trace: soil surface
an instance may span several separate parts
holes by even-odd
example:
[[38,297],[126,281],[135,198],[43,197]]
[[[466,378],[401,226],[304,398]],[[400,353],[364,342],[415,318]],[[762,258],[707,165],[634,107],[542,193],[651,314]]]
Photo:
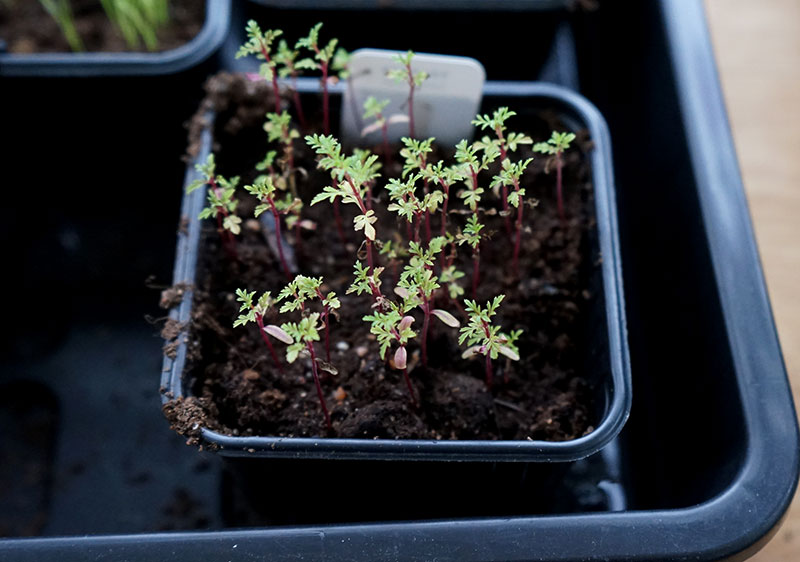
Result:
[[[57,23],[36,0],[0,0],[0,40],[5,41],[7,51],[16,54],[26,54],[40,52],[71,52],[70,48]],[[122,35],[111,23],[98,0],[70,0],[76,29],[88,52],[107,52],[142,51],[146,48],[130,49]],[[170,0],[170,23],[158,32],[158,50],[169,50],[185,44],[197,35],[203,26],[205,18],[205,2],[201,0]]]
[[[317,397],[309,358],[302,357],[281,372],[275,366],[255,326],[231,327],[239,311],[234,292],[238,287],[276,295],[287,281],[258,221],[250,220],[255,203],[242,189],[237,212],[245,223],[236,245],[237,260],[226,254],[214,221],[204,221],[191,322],[187,328],[188,356],[185,385],[192,398],[173,400],[164,409],[174,427],[195,442],[201,425],[229,435],[452,439],[570,440],[592,431],[597,414],[586,372],[588,317],[596,295],[590,293],[590,281],[601,260],[591,252],[590,238],[595,228],[589,166],[585,154],[592,146],[583,131],[565,156],[564,181],[566,223],[560,223],[556,207],[554,171],[545,173],[546,157],[523,147],[512,159],[535,158],[522,181],[528,197],[538,199],[538,206],[525,206],[520,280],[511,271],[512,242],[496,209],[500,201],[487,189],[483,199],[487,237],[481,244],[481,280],[477,296],[481,304],[500,292],[507,295],[494,319],[503,330],[522,329],[518,363],[500,356],[494,363],[494,384],[490,390],[484,382],[484,358],[462,360],[457,331],[431,318],[427,369],[420,362],[419,337],[409,347],[409,374],[420,397],[419,408],[413,405],[401,373],[379,358],[378,345],[362,317],[370,312],[371,297],[344,294],[351,281],[360,235],[352,230],[353,205],[342,205],[347,243],[339,242],[330,204],[307,205],[313,195],[329,184],[329,175],[316,169],[312,152],[300,141],[295,142],[295,159],[306,172],[298,175],[298,192],[306,204],[302,216],[316,222],[316,230],[286,235],[302,274],[325,278],[324,291],[334,290],[343,304],[338,318],[331,321],[331,361],[339,374],[323,376],[322,386],[334,427],[327,431]],[[227,177],[240,174],[245,185],[255,178],[254,166],[269,148],[262,127],[264,114],[273,107],[268,88],[225,73],[212,79],[207,86],[209,95],[191,128],[194,148],[208,108],[218,111],[214,131],[217,172]],[[528,133],[536,141],[546,140],[558,121],[549,113],[513,107],[520,115],[508,121],[509,129]],[[405,225],[388,213],[384,178],[373,191],[379,239],[405,238]],[[471,298],[472,257],[467,247],[459,247],[454,264],[467,275],[459,281]],[[380,255],[377,262],[384,267],[382,293],[391,298],[396,266]],[[436,306],[450,311],[465,325],[467,318],[444,292],[436,295]],[[300,317],[273,312],[264,323],[296,322]],[[453,212],[447,221],[453,233],[465,223],[466,215]],[[416,309],[414,328],[421,332],[422,314]],[[324,338],[316,347],[317,357],[325,358]],[[464,209],[451,191],[451,209]],[[432,219],[432,232],[439,232],[439,216]],[[273,339],[279,354],[286,347]],[[492,175],[485,176],[480,183],[488,186]]]

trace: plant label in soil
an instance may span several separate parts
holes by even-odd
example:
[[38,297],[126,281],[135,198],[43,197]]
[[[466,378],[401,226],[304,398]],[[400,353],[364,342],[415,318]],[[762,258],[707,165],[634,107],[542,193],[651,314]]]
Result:
[[407,54],[396,51],[372,49],[361,49],[354,52],[349,65],[350,79],[342,101],[342,118],[341,133],[345,143],[363,145],[381,142],[381,131],[374,127],[369,127],[362,117],[365,102],[370,96],[389,102],[382,112],[387,121],[387,133],[390,141],[396,141],[405,136],[410,136],[409,99],[413,96],[414,138],[435,137],[443,145],[454,144],[463,138],[472,138],[471,121],[479,110],[486,73],[481,63],[473,58],[431,54],[414,54],[410,61],[410,74],[420,80],[410,96],[409,84],[391,77],[392,70],[396,73],[404,67],[397,59]]

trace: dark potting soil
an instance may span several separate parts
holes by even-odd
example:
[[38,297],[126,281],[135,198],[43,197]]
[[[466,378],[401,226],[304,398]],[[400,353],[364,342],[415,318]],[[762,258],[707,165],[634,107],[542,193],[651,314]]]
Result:
[[[8,53],[25,54],[41,52],[71,52],[70,48],[57,23],[36,0],[11,0],[0,3],[0,39],[6,42]],[[120,52],[132,50],[125,41],[122,35],[111,23],[98,0],[70,0],[75,26],[88,52]],[[170,0],[170,23],[158,31],[158,50],[169,50],[185,44],[197,35],[203,26],[205,18],[205,2],[201,0]],[[146,50],[142,47],[134,50]]]
[[[316,222],[316,230],[287,235],[302,274],[324,278],[323,294],[333,289],[343,304],[331,327],[331,361],[339,374],[323,376],[322,385],[334,428],[327,432],[314,386],[309,359],[301,357],[281,373],[273,363],[255,325],[232,329],[239,310],[234,291],[239,288],[277,294],[287,281],[258,221],[251,219],[255,201],[242,191],[237,212],[244,220],[235,262],[226,255],[214,222],[204,220],[191,323],[182,335],[188,342],[186,385],[193,397],[174,399],[164,409],[174,428],[196,444],[200,426],[237,436],[316,436],[403,439],[569,440],[591,432],[595,411],[592,392],[583,368],[586,351],[586,319],[590,305],[589,279],[600,258],[591,254],[589,236],[595,227],[589,165],[584,154],[592,145],[583,132],[565,156],[564,181],[566,224],[561,226],[556,207],[555,173],[545,173],[546,157],[525,147],[513,155],[513,159],[535,158],[522,181],[528,197],[538,199],[538,207],[525,206],[520,280],[510,271],[513,246],[499,214],[484,214],[487,236],[481,245],[481,280],[477,297],[482,304],[500,292],[507,295],[494,319],[504,330],[523,329],[519,344],[521,360],[516,363],[502,356],[494,362],[494,384],[490,390],[484,382],[484,358],[462,360],[457,331],[431,318],[427,369],[420,364],[419,338],[409,346],[409,374],[420,397],[419,408],[413,405],[401,373],[379,358],[378,346],[362,317],[370,312],[371,296],[347,294],[361,233],[352,231],[352,210],[342,205],[347,243],[339,243],[330,204],[307,205],[313,195],[330,183],[328,174],[315,169],[314,156],[302,141],[295,142],[296,160],[306,173],[299,175],[298,191],[305,204],[302,216]],[[269,88],[233,75],[223,74],[209,80],[207,100],[192,124],[193,151],[208,108],[217,111],[214,132],[217,173],[226,176],[241,175],[243,184],[253,181],[256,165],[268,148],[262,125],[265,113],[273,108]],[[404,237],[406,227],[386,211],[385,178],[374,188],[379,240]],[[535,141],[546,140],[558,121],[546,112],[511,118],[509,128],[529,133]],[[469,298],[472,263],[470,251],[461,246],[455,263],[466,275],[460,280]],[[380,256],[384,295],[392,296],[396,266]],[[450,311],[463,324],[468,320],[443,291],[435,297],[437,306]],[[452,213],[447,221],[453,231],[464,224],[467,215]],[[300,318],[273,312],[264,323],[279,323]],[[489,208],[500,204],[487,188],[483,202]],[[451,209],[462,209],[454,189],[451,193]],[[423,318],[417,309],[413,327],[420,333]],[[323,333],[316,355],[325,358]],[[439,232],[439,218],[432,219],[432,232]],[[486,186],[492,179],[487,175],[480,182]]]

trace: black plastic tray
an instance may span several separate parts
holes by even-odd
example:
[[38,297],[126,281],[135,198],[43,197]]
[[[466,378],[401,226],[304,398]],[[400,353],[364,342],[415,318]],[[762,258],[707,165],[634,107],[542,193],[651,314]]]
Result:
[[[125,195],[114,214],[88,212],[85,199],[72,197],[55,206],[48,177],[30,176],[0,202],[6,220],[19,229],[3,230],[2,241],[24,278],[2,276],[4,295],[46,294],[58,287],[58,314],[47,304],[5,323],[4,340],[33,351],[13,362],[3,354],[0,379],[37,378],[55,394],[62,421],[56,443],[44,538],[0,541],[2,562],[128,560],[132,562],[266,559],[389,560],[742,560],[754,552],[774,533],[794,494],[798,472],[798,436],[794,409],[770,310],[712,57],[701,1],[663,2],[601,2],[599,11],[552,23],[569,25],[572,45],[552,44],[553,51],[574,53],[574,64],[561,67],[605,116],[612,134],[634,397],[631,417],[617,440],[589,459],[563,464],[568,472],[551,487],[560,504],[521,494],[513,511],[493,491],[506,472],[485,480],[464,480],[463,504],[446,517],[435,515],[441,498],[434,492],[418,497],[412,515],[395,509],[394,481],[379,469],[357,485],[382,511],[351,501],[346,488],[332,486],[324,469],[294,475],[288,470],[263,471],[264,483],[273,484],[275,496],[262,506],[271,516],[254,522],[228,516],[231,484],[216,455],[201,456],[169,431],[160,413],[152,376],[161,361],[161,343],[141,320],[141,311],[158,297],[140,285],[145,273],[156,272],[166,286],[173,263],[172,249],[162,243],[173,234],[180,194],[155,209]],[[191,520],[162,525],[162,506],[179,487],[189,492]],[[290,491],[312,489],[317,484],[327,492],[320,510],[305,510],[294,503]],[[516,61],[519,80],[540,77],[540,66]],[[43,204],[51,211],[31,230],[23,220]],[[138,468],[158,474],[145,483],[128,481]],[[80,475],[70,469],[77,459],[97,467]],[[108,183],[84,184],[94,194]],[[12,157],[3,164],[11,172],[18,163]],[[19,330],[33,316],[30,331]],[[195,530],[163,533],[164,528]],[[530,479],[520,467],[520,482]]]
[[0,53],[0,77],[71,77],[148,76],[180,73],[205,61],[218,50],[227,36],[230,20],[230,0],[206,0],[206,20],[199,34],[187,43],[171,50],[159,52],[81,53],[46,53],[24,54]]
[[[484,91],[483,112],[504,105],[530,112],[534,108],[553,111],[574,130],[587,129],[595,145],[588,156],[591,165],[597,226],[594,255],[603,257],[592,285],[593,303],[587,330],[591,349],[585,352],[586,378],[595,389],[597,408],[593,432],[575,440],[561,442],[529,441],[488,441],[356,439],[326,438],[293,438],[262,436],[244,437],[228,436],[203,428],[203,440],[219,448],[218,452],[224,456],[394,460],[497,461],[549,462],[578,460],[596,452],[618,435],[629,415],[631,400],[630,370],[625,325],[615,198],[608,130],[600,113],[582,97],[559,86],[539,83],[487,83]],[[205,203],[205,190],[201,189],[185,195],[181,215],[188,226],[178,234],[177,254],[173,283],[195,284],[202,221],[197,218]],[[161,385],[166,391],[164,398],[189,395],[184,383],[187,347],[183,336],[174,359],[165,356]],[[185,186],[199,177],[194,165],[205,162],[213,142],[211,134],[213,115],[209,116],[200,151],[187,170]],[[180,305],[170,315],[183,326],[189,322],[192,312],[192,292],[188,290]],[[525,116],[517,118],[522,124]]]

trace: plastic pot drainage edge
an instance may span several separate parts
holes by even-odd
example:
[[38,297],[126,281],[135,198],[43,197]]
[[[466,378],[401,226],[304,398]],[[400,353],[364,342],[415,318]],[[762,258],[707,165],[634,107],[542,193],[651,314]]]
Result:
[[[631,405],[631,381],[624,313],[624,306],[609,133],[601,115],[594,106],[579,95],[558,86],[540,83],[487,82],[483,97],[496,96],[519,99],[534,98],[562,108],[588,130],[595,144],[590,156],[593,182],[599,249],[603,258],[601,266],[603,299],[608,341],[601,343],[609,364],[602,367],[610,380],[603,381],[607,404],[603,418],[592,433],[574,440],[562,442],[530,441],[492,441],[470,440],[460,441],[260,437],[232,437],[203,428],[203,439],[217,448],[220,455],[248,457],[398,460],[495,461],[519,461],[538,462],[573,461],[595,453],[611,441],[619,433],[628,417]],[[187,230],[179,232],[173,282],[192,285],[195,279],[201,224],[197,217],[205,202],[203,189],[184,196],[181,215],[189,220]],[[165,357],[161,385],[163,392],[174,397],[184,396],[182,379],[187,350],[183,336],[174,359]],[[205,128],[201,150],[187,171],[186,185],[198,176],[193,163],[205,161],[212,143],[210,128]],[[180,305],[169,315],[183,325],[191,318],[193,293],[188,289]],[[313,79],[299,85],[316,86]]]
[[170,50],[160,52],[80,53],[49,53],[23,54],[0,53],[0,77],[79,77],[102,76],[145,76],[174,74],[198,65],[219,50],[228,34],[231,16],[231,0],[206,0],[206,14],[205,21],[198,35],[183,45]]

